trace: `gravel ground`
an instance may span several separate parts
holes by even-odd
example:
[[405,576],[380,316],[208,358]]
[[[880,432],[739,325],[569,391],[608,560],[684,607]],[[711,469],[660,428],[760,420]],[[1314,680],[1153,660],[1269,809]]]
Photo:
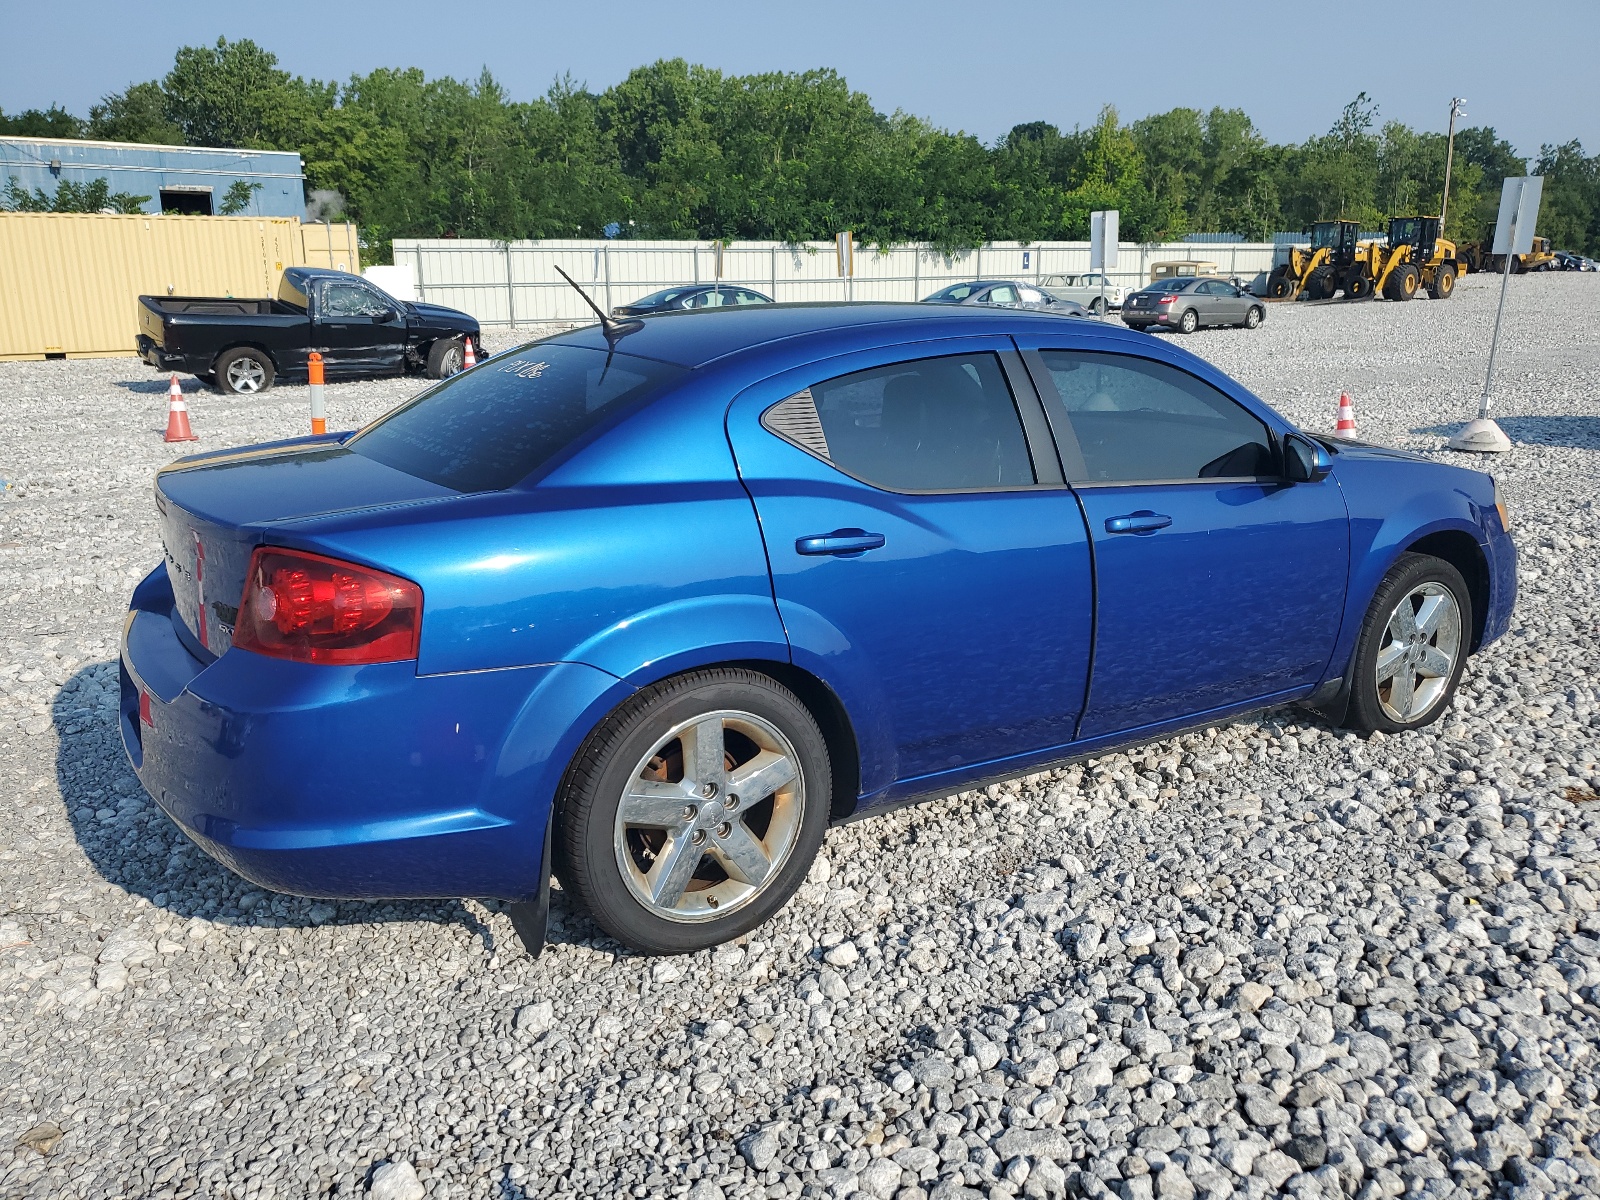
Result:
[[[164,460],[164,380],[130,360],[0,364],[0,614],[0,1163],[0,1194],[8,1198],[661,1196],[1104,1197],[1592,1195],[1600,1191],[1600,852],[1600,706],[1593,669],[1600,629],[1600,339],[1570,314],[1595,309],[1600,280],[1572,275],[1513,279],[1502,356],[1502,422],[1517,448],[1492,462],[1517,524],[1523,591],[1511,633],[1470,665],[1454,711],[1423,733],[1359,739],[1288,709],[836,829],[800,897],[743,943],[691,958],[653,961],[624,954],[556,895],[551,948],[530,962],[495,904],[323,903],[260,893],[193,849],[142,793],[124,760],[115,727],[116,639],[129,588],[159,557],[149,478]],[[1472,277],[1451,302],[1274,308],[1261,332],[1212,331],[1184,340],[1308,428],[1331,429],[1340,390],[1353,394],[1363,437],[1433,453],[1476,403],[1498,281]],[[248,401],[202,391],[185,380],[202,449],[288,436],[306,427],[306,392],[289,386]],[[413,380],[330,386],[330,423],[349,426],[411,394]]]

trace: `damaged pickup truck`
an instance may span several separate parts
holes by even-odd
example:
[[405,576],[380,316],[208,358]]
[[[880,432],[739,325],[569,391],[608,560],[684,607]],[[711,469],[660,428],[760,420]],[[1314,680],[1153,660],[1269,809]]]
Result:
[[228,393],[246,395],[267,390],[275,380],[306,381],[310,351],[321,353],[328,379],[419,373],[439,379],[461,371],[468,339],[481,357],[480,323],[468,314],[438,305],[397,300],[358,275],[325,269],[292,267],[283,273],[276,298],[139,296],[138,355],[158,371],[184,371]]

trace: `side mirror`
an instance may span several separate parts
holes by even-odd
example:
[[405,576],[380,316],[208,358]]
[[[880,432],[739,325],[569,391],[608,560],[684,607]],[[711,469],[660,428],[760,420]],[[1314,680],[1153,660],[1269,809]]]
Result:
[[1331,473],[1333,465],[1331,456],[1323,446],[1303,434],[1291,433],[1284,438],[1284,475],[1291,483],[1315,483],[1324,479]]

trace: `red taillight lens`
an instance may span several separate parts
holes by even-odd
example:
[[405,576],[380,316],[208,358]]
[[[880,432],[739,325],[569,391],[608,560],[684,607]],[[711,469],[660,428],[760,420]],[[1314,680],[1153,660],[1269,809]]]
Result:
[[1176,297],[1169,295],[1159,299],[1157,303],[1160,305],[1169,305],[1175,302]]
[[371,568],[299,551],[261,546],[252,555],[232,645],[266,655],[304,662],[345,665],[409,660],[417,657],[422,605],[421,589],[415,583]]

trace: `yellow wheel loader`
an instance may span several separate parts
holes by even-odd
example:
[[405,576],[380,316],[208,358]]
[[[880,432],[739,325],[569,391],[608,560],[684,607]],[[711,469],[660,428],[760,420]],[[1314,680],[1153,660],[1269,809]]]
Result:
[[1409,216],[1390,219],[1386,245],[1373,243],[1361,260],[1374,291],[1391,300],[1404,301],[1412,299],[1419,290],[1426,290],[1433,299],[1448,299],[1463,268],[1457,259],[1455,244],[1440,236],[1440,219],[1435,216]]
[[1358,254],[1362,244],[1358,242],[1359,224],[1348,221],[1320,221],[1310,229],[1311,244],[1290,246],[1287,261],[1275,267],[1269,276],[1267,287],[1268,299],[1293,300],[1302,297],[1315,300],[1331,298],[1341,290],[1347,290],[1350,279],[1359,272],[1355,270]]

